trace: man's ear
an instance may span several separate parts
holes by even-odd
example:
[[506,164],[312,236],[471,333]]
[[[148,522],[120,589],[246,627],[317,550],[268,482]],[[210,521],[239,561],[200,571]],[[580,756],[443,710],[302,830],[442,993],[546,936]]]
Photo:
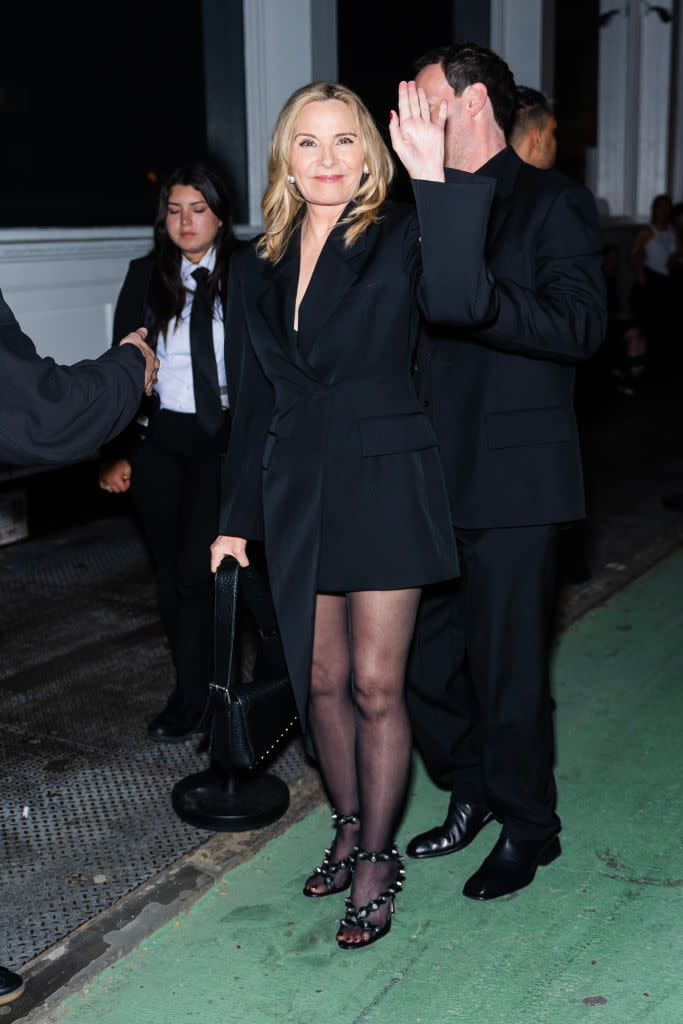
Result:
[[473,117],[480,113],[484,107],[488,96],[488,92],[486,86],[480,82],[476,82],[467,87],[463,93],[464,106],[467,113]]

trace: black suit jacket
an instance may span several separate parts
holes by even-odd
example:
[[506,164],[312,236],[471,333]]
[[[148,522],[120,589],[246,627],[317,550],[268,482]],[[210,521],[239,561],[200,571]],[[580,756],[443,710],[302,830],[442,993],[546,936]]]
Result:
[[[486,240],[487,287],[480,300],[490,305],[491,315],[481,325],[459,329],[425,327],[419,348],[416,375],[419,392],[439,437],[454,523],[466,529],[554,523],[577,519],[584,515],[582,468],[573,403],[575,364],[591,356],[603,341],[606,319],[599,225],[595,203],[589,191],[554,171],[541,171],[522,162],[509,147],[488,162],[474,177],[495,178],[495,192]],[[456,233],[451,240],[453,281],[461,271]],[[458,181],[470,176],[447,170],[447,180]]]
[[[347,249],[342,238],[346,226],[336,225],[323,249],[300,308],[298,338],[293,329],[299,262],[298,232],[277,265],[258,259],[253,249],[232,258],[227,323],[233,429],[225,465],[220,533],[258,540],[264,531],[270,579],[286,653],[303,719],[309,681],[315,597],[321,563],[338,590],[389,589],[451,578],[457,573],[457,557],[436,436],[417,398],[410,371],[420,313],[469,322],[489,314],[483,248],[493,183],[469,178],[458,186],[434,185],[435,192],[415,184],[419,223],[411,207],[387,204],[380,219]],[[456,235],[462,268],[455,282],[444,252]]]
[[95,360],[83,360],[71,366],[61,366],[49,357],[40,358],[31,341],[23,332],[0,292],[0,459],[10,463],[24,465],[57,463],[79,460],[93,454],[99,446],[124,428],[137,410],[144,387],[144,356],[134,345],[127,345],[116,351],[108,351]]

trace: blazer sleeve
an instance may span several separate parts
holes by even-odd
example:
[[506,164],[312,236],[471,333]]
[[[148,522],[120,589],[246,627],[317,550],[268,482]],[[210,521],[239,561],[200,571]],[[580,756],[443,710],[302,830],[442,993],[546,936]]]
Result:
[[495,188],[494,179],[464,174],[455,182],[444,183],[413,180],[412,185],[416,201],[419,229],[418,245],[409,259],[413,290],[420,310],[427,320],[459,326],[467,326],[491,320],[495,314],[495,299],[492,294],[485,258],[485,246],[490,210]]
[[134,260],[130,263],[118,296],[114,312],[112,346],[116,347],[125,336],[140,327],[150,327],[150,324],[145,322],[145,308],[154,270],[154,261],[150,255],[141,259]]
[[[601,244],[598,215],[593,195],[583,187],[570,185],[557,192],[539,223],[535,238],[533,287],[515,281],[514,273],[494,275],[487,265],[480,239],[470,252],[461,246],[458,232],[453,233],[450,287],[455,285],[464,267],[469,281],[474,271],[465,269],[469,262],[476,268],[476,307],[471,308],[469,317],[453,321],[442,301],[434,316],[435,302],[427,312],[429,318],[474,329],[467,338],[501,350],[559,362],[573,363],[590,357],[602,344],[606,328],[606,304],[604,280],[601,268]],[[435,201],[426,195],[437,189],[461,188],[459,184],[438,184],[421,182],[415,190],[423,241],[434,234]]]
[[[149,257],[131,261],[119,293],[115,307],[113,324],[112,347],[117,348],[125,336],[140,327],[149,325],[145,323],[145,304],[153,272],[153,262]],[[106,460],[128,459],[138,442],[138,435],[133,420],[123,431],[102,447],[100,454],[101,459]]]
[[231,415],[231,432],[227,451],[222,460],[220,534],[227,536],[243,537],[249,540],[262,540],[264,535],[262,491],[262,461],[269,426],[272,419],[274,400],[272,386],[266,378],[256,357],[250,340],[243,302],[243,293],[238,258],[234,254],[230,266],[226,315],[226,344],[228,392]]
[[0,458],[10,463],[22,465],[60,463],[79,460],[94,454],[101,444],[121,431],[136,413],[144,387],[144,358],[138,349],[131,345],[108,351],[95,360],[84,360],[70,366],[59,365],[50,357],[40,357],[30,339],[24,334],[0,292],[0,357],[2,368],[0,376]]

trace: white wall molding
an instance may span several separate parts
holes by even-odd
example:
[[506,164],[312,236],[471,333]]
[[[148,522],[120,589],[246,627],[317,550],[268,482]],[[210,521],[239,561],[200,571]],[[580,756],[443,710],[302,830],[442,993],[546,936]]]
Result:
[[249,218],[256,231],[262,224],[261,199],[267,183],[267,158],[270,139],[278,114],[287,97],[299,87],[315,79],[335,80],[337,75],[336,34],[336,0],[243,0],[249,194]]
[[0,239],[0,265],[4,265],[37,261],[56,261],[130,259],[148,252],[152,245],[152,236],[150,231],[148,236],[137,239],[113,239],[109,241],[92,241],[84,240],[62,241],[33,241],[28,239],[9,242]]
[[507,62],[518,84],[541,90],[552,102],[552,68],[554,57],[554,12],[550,0],[491,0],[490,15],[490,48]]
[[[670,135],[670,118],[672,23],[661,21],[656,12],[638,0],[616,0],[600,0],[600,11],[608,20],[599,30],[599,57],[597,195],[607,203],[611,214],[642,219],[648,217],[652,197],[669,189],[669,152],[676,139]],[[674,0],[660,6],[670,7]]]
[[130,260],[149,252],[152,242],[152,229],[143,227],[105,227],[96,229],[22,228],[0,230],[0,288],[25,333],[33,340],[40,354],[53,356],[58,362],[68,364],[83,358],[95,358],[110,346],[114,306]]

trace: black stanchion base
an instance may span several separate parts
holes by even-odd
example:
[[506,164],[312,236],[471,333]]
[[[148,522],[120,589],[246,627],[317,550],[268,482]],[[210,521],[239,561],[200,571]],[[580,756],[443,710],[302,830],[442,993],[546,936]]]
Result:
[[195,827],[213,831],[230,832],[245,831],[264,827],[281,817],[288,808],[290,795],[287,784],[277,776],[266,773],[240,779],[223,775],[217,768],[212,767],[204,771],[188,776],[175,784],[172,793],[172,805],[177,815],[185,822]]

